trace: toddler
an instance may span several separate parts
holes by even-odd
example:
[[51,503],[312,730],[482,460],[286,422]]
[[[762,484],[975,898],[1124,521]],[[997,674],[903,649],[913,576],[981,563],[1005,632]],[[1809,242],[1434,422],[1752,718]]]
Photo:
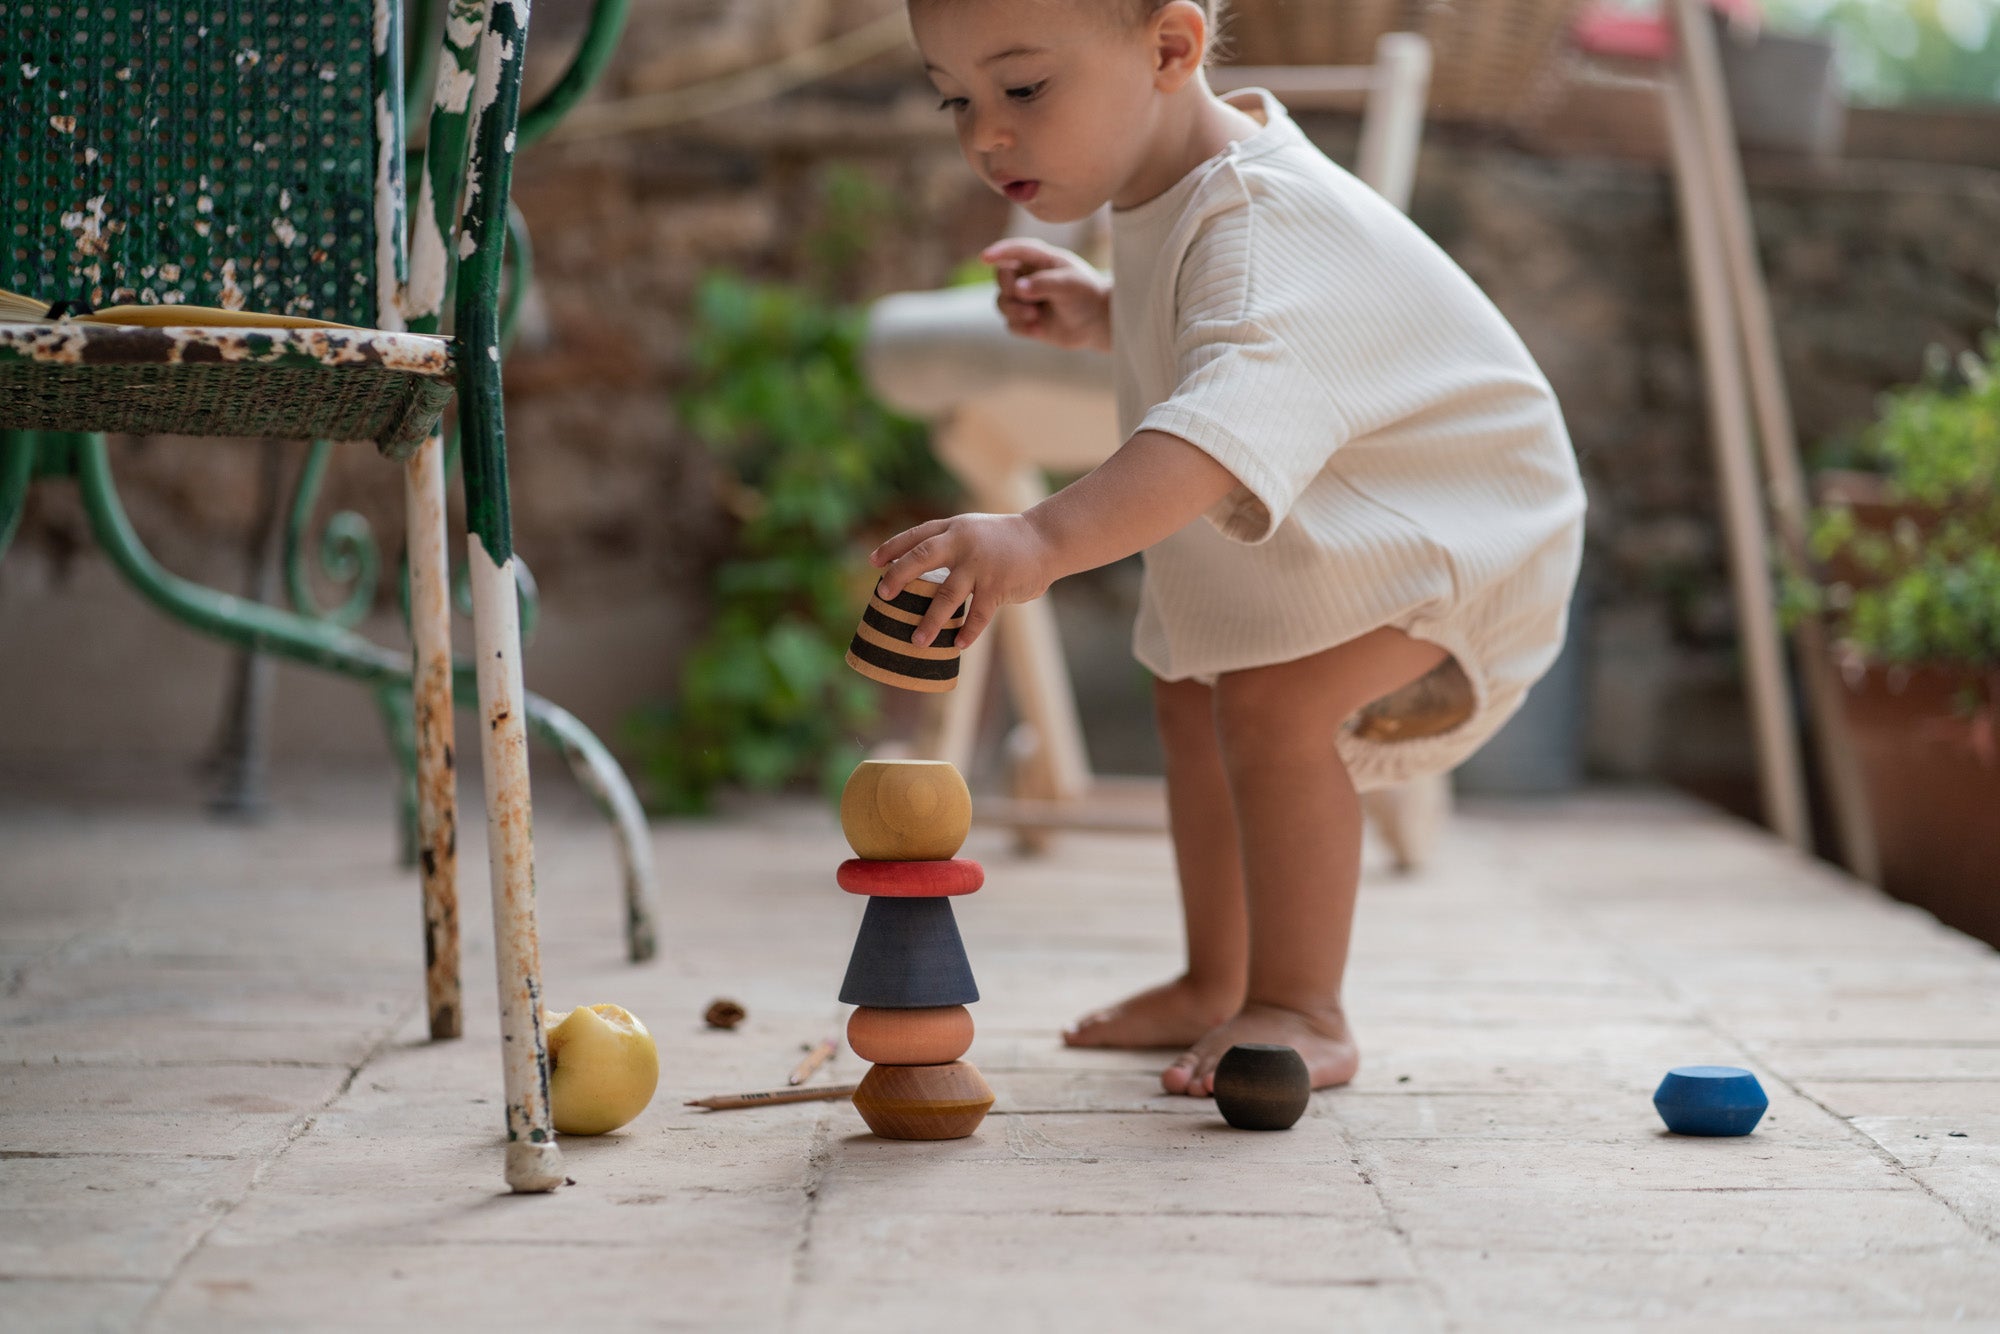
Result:
[[1215,96],[1203,72],[1214,12],[1193,0],[909,0],[914,37],[969,163],[984,182],[1047,222],[1078,221],[1110,202],[1115,283],[1072,254],[1026,239],[989,248],[1009,329],[1063,347],[1107,347],[1114,356],[1122,446],[1096,470],[1021,515],[968,514],[914,526],[872,552],[888,597],[925,570],[950,570],[913,642],[928,645],[951,610],[971,604],[957,643],[971,645],[1001,606],[1041,596],[1053,580],[1143,551],[1145,571],[1133,651],[1152,676],[1188,951],[1183,975],[1082,1019],[1063,1035],[1070,1045],[1185,1048],[1161,1076],[1168,1092],[1207,1095],[1219,1057],[1236,1042],[1284,1043],[1302,1053],[1317,1088],[1350,1081],[1359,1056],[1342,1008],[1342,983],[1361,864],[1361,791],[1449,770],[1499,728],[1558,653],[1580,556],[1585,498],[1554,394],[1514,332],[1469,278],[1402,214],[1320,153],[1265,91]]

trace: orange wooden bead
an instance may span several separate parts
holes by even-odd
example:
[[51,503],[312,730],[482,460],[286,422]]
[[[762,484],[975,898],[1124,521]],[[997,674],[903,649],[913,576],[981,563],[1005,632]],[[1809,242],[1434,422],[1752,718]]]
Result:
[[875,1064],[917,1066],[940,1065],[955,1061],[966,1053],[974,1037],[973,1019],[964,1005],[904,1009],[856,1007],[847,1024],[847,1046],[859,1057]]
[[874,1065],[851,1096],[854,1106],[875,1134],[888,1139],[935,1140],[966,1137],[976,1130],[994,1101],[994,1094],[976,1069],[961,1060],[947,1064],[916,1066]]

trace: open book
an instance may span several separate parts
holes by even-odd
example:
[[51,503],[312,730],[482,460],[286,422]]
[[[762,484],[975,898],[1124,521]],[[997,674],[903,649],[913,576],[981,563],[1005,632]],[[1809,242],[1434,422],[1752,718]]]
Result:
[[73,312],[40,300],[0,289],[0,323],[47,323],[63,319],[96,324],[163,327],[216,326],[264,328],[324,328],[375,332],[358,326],[305,317],[180,304],[116,305],[93,311]]

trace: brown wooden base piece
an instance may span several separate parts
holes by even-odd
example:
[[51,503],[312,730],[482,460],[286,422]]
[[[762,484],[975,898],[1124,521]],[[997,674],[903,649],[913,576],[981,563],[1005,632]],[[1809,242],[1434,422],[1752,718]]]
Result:
[[939,1140],[966,1137],[976,1130],[994,1101],[994,1094],[975,1067],[961,1060],[944,1065],[911,1066],[873,1065],[853,1094],[853,1103],[876,1136],[904,1140]]

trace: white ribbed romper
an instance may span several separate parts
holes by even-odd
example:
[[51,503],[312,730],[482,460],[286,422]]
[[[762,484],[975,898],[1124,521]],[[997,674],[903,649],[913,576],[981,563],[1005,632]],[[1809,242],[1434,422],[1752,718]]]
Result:
[[1162,680],[1195,679],[1302,658],[1389,625],[1449,650],[1471,681],[1476,702],[1469,719],[1439,736],[1374,742],[1344,732],[1337,745],[1362,790],[1448,769],[1470,755],[1511,715],[1560,650],[1581,553],[1585,494],[1555,396],[1516,333],[1469,277],[1404,215],[1321,153],[1264,90],[1243,90],[1229,100],[1265,124],[1143,205],[1114,213],[1112,319],[1120,430],[1172,433],[1213,455],[1241,484],[1201,519],[1148,549],[1133,651]]

